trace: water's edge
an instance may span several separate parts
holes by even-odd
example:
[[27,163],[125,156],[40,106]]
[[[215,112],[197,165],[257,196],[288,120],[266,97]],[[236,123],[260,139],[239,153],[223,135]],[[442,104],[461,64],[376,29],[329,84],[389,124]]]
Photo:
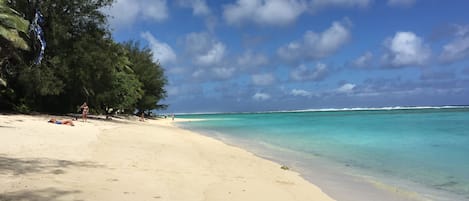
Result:
[[341,164],[331,161],[326,158],[319,156],[309,156],[307,162],[303,161],[305,156],[294,151],[283,148],[273,147],[267,144],[255,143],[248,140],[239,139],[210,130],[195,129],[184,123],[177,123],[176,126],[193,131],[199,134],[219,140],[229,145],[239,147],[248,151],[259,157],[289,166],[292,170],[300,173],[306,180],[318,186],[327,194],[339,201],[363,201],[370,200],[393,201],[430,200],[448,201],[457,200],[469,200],[469,198],[459,195],[452,194],[447,192],[430,189],[410,181],[398,180],[394,178],[376,177],[376,175],[371,176],[365,172],[356,168],[349,164]]

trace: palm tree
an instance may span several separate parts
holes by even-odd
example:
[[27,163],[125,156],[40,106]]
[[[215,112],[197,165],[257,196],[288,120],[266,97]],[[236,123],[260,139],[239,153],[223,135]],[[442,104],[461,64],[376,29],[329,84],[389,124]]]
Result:
[[1,39],[9,42],[13,47],[18,48],[24,50],[29,50],[29,46],[27,41],[19,34],[23,33],[25,37],[28,34],[29,22],[22,17],[20,13],[11,8],[6,4],[6,0],[0,0],[0,35]]
[[13,57],[17,57],[18,50],[22,50],[26,51],[30,49],[27,40],[24,39],[28,37],[29,22],[22,17],[20,13],[8,6],[6,0],[0,0],[0,86],[6,86],[6,81],[2,79],[2,70],[5,61]]

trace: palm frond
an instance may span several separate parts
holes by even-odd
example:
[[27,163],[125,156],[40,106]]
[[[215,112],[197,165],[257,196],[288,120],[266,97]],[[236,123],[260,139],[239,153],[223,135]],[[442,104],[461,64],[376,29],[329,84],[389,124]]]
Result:
[[6,80],[5,82],[1,77],[0,79],[0,86],[6,86],[7,82],[6,84]]
[[[22,37],[27,37],[28,30],[29,26],[29,22],[22,17],[18,12],[11,8],[7,6],[5,0],[0,0],[0,37],[10,42],[13,47],[18,48],[24,50],[29,50],[30,48],[27,41]],[[21,36],[20,33],[24,33]]]
[[13,29],[8,29],[1,26],[0,27],[0,37],[1,37],[10,42],[13,47],[18,48],[24,50],[30,50],[30,48],[27,41],[22,37],[19,34],[17,30]]
[[21,17],[17,15],[13,14],[5,13],[0,13],[0,26],[16,29],[19,31],[26,33],[28,32],[29,24],[29,22]]

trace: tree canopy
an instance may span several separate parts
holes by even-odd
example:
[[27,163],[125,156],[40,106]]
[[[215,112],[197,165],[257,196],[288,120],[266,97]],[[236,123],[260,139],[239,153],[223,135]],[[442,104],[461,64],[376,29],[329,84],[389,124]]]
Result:
[[[165,86],[167,82],[163,69],[160,64],[153,61],[151,51],[146,47],[141,47],[138,43],[131,41],[123,43],[118,43],[113,40],[107,23],[107,16],[101,12],[103,8],[112,4],[114,0],[45,0],[39,1],[17,0],[6,1],[0,0],[0,69],[0,109],[15,110],[21,112],[35,111],[61,113],[76,112],[79,105],[86,101],[90,107],[92,112],[99,113],[109,112],[111,108],[129,113],[148,111],[155,109],[162,109],[167,107],[158,103],[166,97]],[[42,63],[35,65],[34,61],[40,48],[39,43],[28,29],[29,25],[34,17],[36,9],[41,10],[45,21],[42,26],[47,46]]]

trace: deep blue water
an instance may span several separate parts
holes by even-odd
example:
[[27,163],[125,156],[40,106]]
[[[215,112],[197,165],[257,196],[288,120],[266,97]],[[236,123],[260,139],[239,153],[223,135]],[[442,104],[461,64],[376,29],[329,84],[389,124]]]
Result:
[[[419,185],[427,189],[438,191],[460,196],[458,199],[465,199],[469,197],[469,108],[378,110],[344,111],[286,112],[274,113],[215,114],[179,116],[183,118],[201,118],[205,121],[194,121],[182,123],[183,127],[199,131],[217,138],[226,139],[239,146],[256,147],[263,147],[264,152],[280,153],[285,152],[296,153],[294,161],[287,160],[288,155],[277,154],[277,160],[301,164],[306,164],[301,170],[308,171],[308,162],[311,158],[324,159],[338,166],[344,166],[356,171],[363,175],[386,181],[403,181]],[[431,198],[437,200],[440,198]]]

